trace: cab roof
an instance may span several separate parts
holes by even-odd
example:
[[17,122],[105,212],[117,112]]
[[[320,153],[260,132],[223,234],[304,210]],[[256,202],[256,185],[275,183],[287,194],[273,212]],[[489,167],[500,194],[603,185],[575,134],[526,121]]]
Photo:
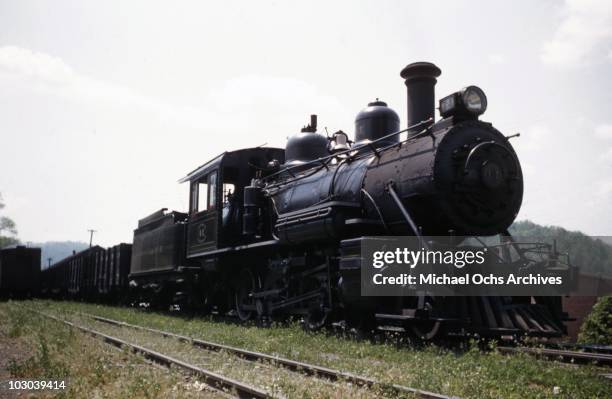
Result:
[[272,159],[276,159],[283,163],[284,161],[284,149],[271,147],[255,147],[253,148],[247,148],[234,151],[224,152],[198,167],[179,180],[177,182],[181,183],[198,180],[212,171],[224,166],[227,162],[231,161],[235,163],[238,160],[247,164],[252,157]]

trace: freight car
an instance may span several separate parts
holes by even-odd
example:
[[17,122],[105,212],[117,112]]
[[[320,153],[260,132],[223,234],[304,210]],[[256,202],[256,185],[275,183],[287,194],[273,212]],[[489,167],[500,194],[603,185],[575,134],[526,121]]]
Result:
[[131,253],[131,245],[122,243],[106,249],[99,246],[94,246],[72,255],[58,262],[43,270],[41,274],[41,296],[65,299],[73,299],[114,303],[127,300],[127,292]]
[[22,246],[17,246],[13,248],[7,248],[0,250],[0,298],[28,298],[38,295],[40,286],[41,260],[41,249]]

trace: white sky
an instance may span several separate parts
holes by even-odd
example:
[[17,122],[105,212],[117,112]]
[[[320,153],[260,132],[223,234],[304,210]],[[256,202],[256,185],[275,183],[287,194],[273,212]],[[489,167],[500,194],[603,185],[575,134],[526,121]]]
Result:
[[88,240],[88,227],[99,231],[94,239],[103,246],[130,240],[138,219],[163,206],[185,211],[187,200],[185,187],[176,183],[177,179],[222,151],[260,145],[284,146],[285,139],[307,122],[309,113],[319,113],[320,126],[352,132],[354,115],[370,101],[379,96],[397,111],[405,125],[405,87],[398,73],[407,63],[423,60],[435,62],[443,71],[437,86],[438,98],[471,83],[482,87],[489,97],[489,111],[483,116],[505,134],[523,133],[513,141],[523,165],[526,182],[524,204],[519,218],[576,229],[595,235],[612,235],[612,1],[464,1],[277,2],[25,1],[0,0],[0,190],[7,205],[3,213],[15,219],[22,241]]

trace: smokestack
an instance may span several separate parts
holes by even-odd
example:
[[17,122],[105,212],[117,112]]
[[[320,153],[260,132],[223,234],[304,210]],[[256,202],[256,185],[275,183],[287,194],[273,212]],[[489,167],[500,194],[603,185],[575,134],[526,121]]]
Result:
[[[405,79],[405,83],[407,87],[407,125],[410,126],[431,118],[433,120],[435,113],[435,91],[434,87],[437,81],[436,78],[441,75],[441,70],[437,66],[432,63],[426,62],[415,62],[406,66],[400,73],[401,77]],[[412,135],[423,129],[424,126],[408,131],[408,136]]]

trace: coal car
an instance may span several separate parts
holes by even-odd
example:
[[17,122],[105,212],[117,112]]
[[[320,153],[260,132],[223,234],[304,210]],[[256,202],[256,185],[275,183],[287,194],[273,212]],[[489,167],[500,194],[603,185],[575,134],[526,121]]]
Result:
[[40,287],[41,259],[41,249],[22,246],[17,246],[13,248],[0,249],[0,298],[28,298],[38,295]]
[[44,269],[41,274],[41,296],[53,298],[108,302],[126,301],[128,290],[128,276],[130,267],[131,251],[131,244],[122,243],[109,248],[103,248],[99,246],[93,246],[82,251],[73,253],[72,255],[57,262]]

